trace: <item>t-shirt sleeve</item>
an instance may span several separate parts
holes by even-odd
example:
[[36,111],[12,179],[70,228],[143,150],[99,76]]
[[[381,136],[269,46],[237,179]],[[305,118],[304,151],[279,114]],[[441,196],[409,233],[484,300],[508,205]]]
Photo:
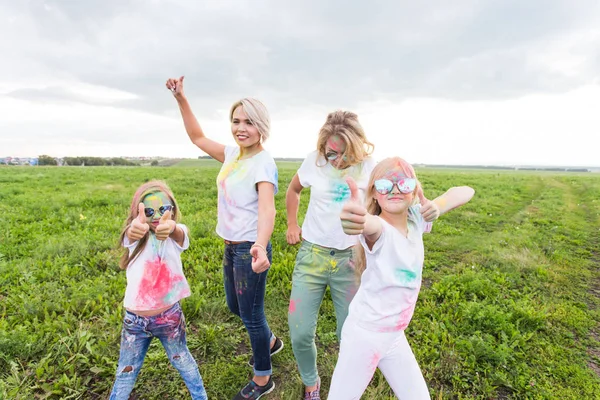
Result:
[[140,241],[137,241],[131,242],[127,235],[125,234],[122,244],[122,246],[128,249],[129,250],[129,254],[131,255],[137,246],[139,242]]
[[184,234],[184,239],[183,244],[181,247],[174,239],[173,241],[177,250],[179,250],[180,253],[188,249],[189,247],[189,241],[188,230],[185,224],[177,224],[177,227],[181,228],[183,230]]
[[430,233],[432,228],[433,222],[427,222],[424,220],[420,211],[422,205],[418,204],[417,205],[411,206],[409,210],[410,219],[413,221],[421,233]]
[[299,178],[300,184],[304,187],[311,187],[314,183],[314,178],[316,171],[316,161],[317,151],[312,151],[314,152],[309,153],[302,163],[300,167],[297,172]]
[[256,166],[256,171],[254,183],[257,184],[260,182],[271,182],[274,186],[274,193],[277,194],[278,190],[278,171],[277,166],[274,160],[270,156],[268,159],[264,159],[260,164]]
[[381,234],[370,250],[363,233],[359,235],[359,242],[363,247],[366,253],[371,254],[375,254],[380,251],[386,238],[390,234],[389,230],[390,226],[384,221],[380,219],[381,220],[382,228]]

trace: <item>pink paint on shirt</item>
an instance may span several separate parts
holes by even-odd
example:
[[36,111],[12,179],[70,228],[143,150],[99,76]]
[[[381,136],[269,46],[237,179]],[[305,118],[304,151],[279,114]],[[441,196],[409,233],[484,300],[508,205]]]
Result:
[[137,298],[139,304],[148,309],[153,309],[168,306],[166,302],[169,296],[170,292],[178,283],[183,281],[184,277],[180,275],[173,275],[170,268],[164,261],[158,257],[153,261],[149,260],[145,263],[143,276],[140,282]]
[[373,353],[373,355],[371,357],[369,365],[370,370],[375,371],[379,363],[381,356],[379,353]]

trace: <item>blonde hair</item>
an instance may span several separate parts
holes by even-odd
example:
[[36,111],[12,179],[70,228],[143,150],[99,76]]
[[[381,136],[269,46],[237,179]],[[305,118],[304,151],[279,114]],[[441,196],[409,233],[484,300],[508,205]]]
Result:
[[231,123],[233,120],[233,115],[236,108],[241,106],[248,117],[258,130],[261,137],[261,143],[267,140],[270,135],[270,117],[266,106],[258,100],[253,98],[244,98],[237,101],[231,106],[229,118]]
[[[136,190],[131,203],[128,217],[125,222],[125,225],[120,235],[119,242],[119,246],[121,246],[126,235],[126,232],[133,220],[138,217],[138,209],[139,205],[147,195],[154,193],[161,192],[165,194],[169,199],[173,208],[171,211],[171,218],[177,222],[180,219],[181,215],[179,208],[171,190],[165,182],[157,180],[153,180],[142,185]],[[119,267],[124,270],[144,249],[148,241],[149,233],[147,233],[144,237],[140,239],[138,244],[133,252],[129,255],[129,251],[126,247],[119,262]]]
[[[371,173],[365,195],[365,206],[369,214],[374,215],[380,215],[382,210],[376,198],[375,181],[382,178],[389,170],[399,169],[406,177],[416,179],[417,183],[413,195],[413,205],[419,203],[423,204],[426,200],[421,185],[411,164],[399,157],[391,157],[381,161],[376,165]],[[360,243],[353,248],[355,267],[355,271],[360,278],[366,267],[366,259],[364,249]]]
[[366,158],[371,155],[374,149],[374,145],[367,140],[364,130],[358,120],[358,116],[355,113],[347,111],[337,110],[328,115],[325,123],[320,130],[317,145],[317,151],[326,159],[326,144],[329,138],[338,135],[346,145],[346,150],[340,156],[340,160],[338,167],[342,169],[361,163]]

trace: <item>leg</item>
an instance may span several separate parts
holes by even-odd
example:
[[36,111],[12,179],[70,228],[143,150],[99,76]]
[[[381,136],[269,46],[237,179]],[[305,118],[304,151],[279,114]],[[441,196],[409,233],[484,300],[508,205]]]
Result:
[[234,277],[233,266],[233,262],[234,256],[233,249],[235,245],[231,245],[225,244],[223,263],[224,287],[226,296],[226,300],[228,307],[233,314],[240,316],[239,307],[238,303]]
[[178,370],[194,400],[206,400],[207,396],[201,376],[196,362],[189,350],[186,341],[185,318],[178,303],[173,307],[157,317],[151,327],[153,333],[161,342],[166,351],[170,361],[174,368]]
[[127,400],[134,386],[139,373],[152,338],[145,330],[147,320],[129,312],[126,312],[123,323],[123,327],[121,335],[120,355],[117,369],[116,378],[109,400],[118,400],[122,399]]
[[305,386],[310,387],[316,385],[318,380],[317,362],[317,350],[315,344],[315,335],[319,309],[326,289],[326,274],[320,269],[315,267],[311,249],[312,245],[304,240],[298,253],[292,279],[292,289],[288,314],[288,321],[293,351],[296,359],[302,380]]
[[344,338],[340,346],[340,351],[335,369],[332,377],[328,400],[349,400],[360,399],[366,388],[371,380],[379,362],[381,344],[377,337],[378,333],[367,331],[359,327],[352,321],[347,321],[344,326],[342,334]]
[[430,400],[430,395],[427,386],[416,359],[405,336],[404,331],[400,331],[398,337],[395,341],[392,348],[381,360],[379,364],[380,369],[396,395],[399,399],[414,400]]
[[[250,251],[251,242],[244,243],[235,245],[233,261],[233,271],[235,287],[240,315],[249,335],[254,358],[254,370],[255,376],[264,377],[270,376],[272,372],[271,368],[270,345],[272,334],[265,317],[264,310],[264,300],[268,270],[259,274],[254,273],[251,266],[252,258]],[[270,262],[272,258],[270,242],[266,250]]]
[[330,290],[335,309],[337,322],[337,327],[336,332],[339,340],[341,341],[341,334],[343,325],[348,314],[349,305],[358,289],[358,279],[353,268],[352,249],[347,249],[342,251],[337,251],[332,258],[332,263],[335,263],[335,268],[333,268],[329,279]]

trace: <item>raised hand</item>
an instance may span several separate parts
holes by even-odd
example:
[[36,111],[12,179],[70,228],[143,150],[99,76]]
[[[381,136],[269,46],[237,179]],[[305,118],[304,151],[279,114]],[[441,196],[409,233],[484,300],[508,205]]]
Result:
[[439,218],[440,214],[440,210],[438,205],[436,202],[426,199],[422,193],[420,193],[420,201],[421,205],[420,212],[423,218],[427,222],[431,222]]
[[254,245],[250,248],[250,253],[252,256],[252,269],[256,274],[261,273],[265,271],[270,267],[270,263],[267,256],[266,250],[262,246]]
[[288,244],[293,245],[297,244],[301,241],[302,229],[297,225],[293,225],[295,226],[288,226],[286,234],[286,237]]
[[127,235],[131,241],[137,241],[144,237],[147,233],[149,229],[149,225],[146,222],[146,218],[144,210],[144,204],[140,203],[138,206],[138,214],[136,218],[132,222],[127,232]]
[[367,210],[362,203],[359,196],[359,190],[353,178],[347,176],[346,181],[350,189],[350,199],[345,204],[340,215],[340,218],[342,223],[342,227],[345,233],[349,235],[358,235],[362,233],[364,229],[366,221]]
[[162,241],[167,239],[170,235],[176,228],[176,222],[171,219],[171,211],[167,211],[161,217],[158,224],[155,229],[155,235],[157,239]]
[[171,90],[171,91],[176,98],[184,97],[183,84],[184,76],[181,76],[179,79],[175,78],[169,78],[166,83],[166,85],[167,89]]

